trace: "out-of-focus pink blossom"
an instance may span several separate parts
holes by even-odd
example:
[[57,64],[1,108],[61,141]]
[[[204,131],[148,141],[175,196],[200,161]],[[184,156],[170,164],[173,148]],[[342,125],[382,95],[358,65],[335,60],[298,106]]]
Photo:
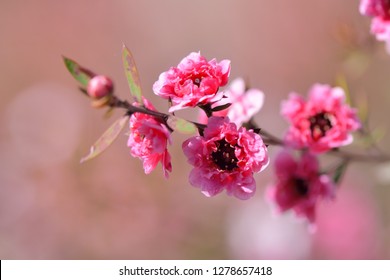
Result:
[[362,15],[385,18],[389,19],[390,17],[390,1],[388,0],[361,0],[359,7],[359,10]]
[[192,52],[180,62],[177,67],[172,67],[167,71],[160,74],[159,79],[153,84],[153,90],[155,94],[164,98],[172,101],[173,105],[169,110],[170,112],[189,107],[194,107],[217,101],[222,98],[223,93],[218,91],[220,87],[227,84],[230,71],[230,60],[223,60],[218,63],[215,58],[209,61],[198,53]]
[[[231,82],[230,86],[224,93],[224,98],[217,102],[213,104],[213,108],[230,103],[232,104],[229,108],[219,111],[213,113],[213,115],[218,116],[228,117],[230,121],[234,123],[239,127],[244,123],[247,122],[262,108],[264,100],[264,93],[257,89],[250,89],[246,90],[245,81],[241,78],[237,78]],[[206,115],[202,109],[199,116],[199,121],[206,124],[208,119]]]
[[256,187],[256,183],[253,177],[253,172],[259,172],[265,169],[269,162],[267,149],[260,136],[251,130],[247,130],[242,127],[238,129],[234,123],[230,123],[228,118],[218,117],[213,116],[209,120],[208,125],[204,131],[203,136],[197,136],[187,139],[183,144],[183,150],[188,159],[188,162],[194,167],[190,174],[189,180],[192,185],[200,188],[203,194],[209,197],[213,196],[225,190],[228,195],[233,195],[240,199],[248,199],[254,195]]
[[382,41],[386,43],[386,49],[389,54],[390,52],[390,20],[383,19],[378,17],[376,17],[372,19],[371,28],[371,33],[373,33],[378,41]]
[[[171,142],[170,137],[170,133],[167,127],[157,119],[152,116],[140,113],[134,113],[130,118],[130,135],[128,141],[128,145],[131,149],[131,155],[139,158],[143,161],[143,165],[145,173],[148,174],[157,166],[158,162],[161,162],[165,177],[168,178],[168,172],[172,172],[171,160],[170,155],[167,149],[167,144]],[[144,104],[149,110],[156,110],[147,99],[143,98]]]
[[319,175],[319,166],[316,156],[306,152],[298,162],[293,157],[287,150],[283,150],[275,159],[275,165],[276,183],[269,188],[267,194],[267,198],[275,204],[280,212],[283,212],[292,209],[298,217],[305,217],[310,223],[314,223],[315,219],[316,206],[319,199],[328,199],[333,197],[334,193],[334,185],[330,178],[326,175]]
[[386,42],[387,50],[390,54],[390,0],[362,0],[359,7],[360,13],[363,15],[369,16],[373,18],[371,24],[371,33],[376,36],[377,40]]
[[309,98],[307,102],[299,95],[295,93],[291,93],[288,100],[284,101],[281,107],[281,113],[289,122],[290,126],[285,138],[286,143],[296,148],[309,148],[312,152],[319,153],[325,152],[333,148],[348,145],[354,140],[350,133],[360,128],[360,123],[357,118],[356,111],[345,104],[345,94],[342,88],[337,87],[333,88],[327,85],[315,84],[309,92]]
[[381,258],[384,246],[381,236],[383,233],[383,228],[381,228],[380,217],[377,206],[371,196],[372,192],[372,188],[362,188],[360,185],[363,178],[355,179],[360,175],[354,174],[352,178],[356,178],[348,185],[342,185],[337,195],[337,199],[330,205],[321,205],[318,210],[318,218],[316,223],[317,229],[313,239],[314,251],[318,251],[320,257],[328,259],[374,259]]

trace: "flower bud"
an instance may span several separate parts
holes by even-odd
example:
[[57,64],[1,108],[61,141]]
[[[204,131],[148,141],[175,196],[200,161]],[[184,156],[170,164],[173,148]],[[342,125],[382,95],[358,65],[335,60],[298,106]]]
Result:
[[89,96],[93,98],[98,99],[105,97],[112,94],[113,88],[113,83],[111,79],[106,76],[101,75],[97,75],[90,80],[87,87],[87,92]]

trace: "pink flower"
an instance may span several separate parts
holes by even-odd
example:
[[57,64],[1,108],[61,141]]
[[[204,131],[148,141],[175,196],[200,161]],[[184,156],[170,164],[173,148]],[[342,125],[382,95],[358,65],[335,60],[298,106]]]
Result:
[[390,20],[383,19],[378,17],[376,17],[372,19],[371,28],[371,33],[375,35],[377,40],[382,41],[386,43],[386,49],[389,54],[390,52]]
[[[171,172],[172,170],[170,155],[167,149],[167,144],[171,142],[170,137],[170,133],[167,127],[157,119],[152,116],[140,113],[134,113],[130,118],[130,135],[128,141],[128,145],[131,149],[131,156],[140,158],[143,162],[144,172],[148,174],[157,166],[158,162],[161,162],[165,177],[168,178],[168,171]],[[147,99],[143,98],[144,104],[149,110],[155,110],[152,104]]]
[[367,16],[373,17],[371,24],[371,33],[376,36],[377,40],[386,42],[387,51],[390,53],[390,0],[362,0],[359,7],[360,13]]
[[[241,78],[237,78],[231,82],[229,89],[223,92],[225,98],[218,101],[213,104],[213,108],[230,103],[232,104],[229,108],[213,113],[213,115],[218,116],[226,116],[234,123],[239,127],[244,123],[248,122],[261,108],[263,106],[264,98],[264,93],[257,89],[250,89],[246,90],[244,80]],[[203,110],[200,112],[199,119],[201,123],[207,123],[207,117]]]
[[297,216],[306,218],[312,224],[315,220],[315,211],[316,205],[319,199],[328,199],[334,197],[334,186],[330,178],[326,175],[319,175],[319,165],[316,157],[309,153],[304,153],[300,161],[295,161],[292,155],[284,149],[275,159],[275,172],[277,179],[276,184],[269,188],[267,194],[268,199],[275,202],[280,212],[283,212],[291,209],[295,212]]
[[350,108],[345,102],[345,95],[344,90],[338,87],[332,88],[327,85],[315,84],[309,92],[309,99],[307,102],[300,96],[295,93],[291,93],[288,100],[283,102],[281,108],[281,114],[290,122],[290,127],[285,137],[286,143],[296,148],[308,148],[313,152],[318,153],[325,152],[331,149],[350,144],[353,140],[353,136],[349,133],[360,128],[360,123],[357,118],[355,110]]
[[182,60],[177,67],[172,67],[167,71],[160,74],[159,79],[153,84],[153,90],[155,94],[164,98],[172,101],[173,105],[169,110],[170,112],[189,107],[194,107],[217,101],[222,98],[222,93],[218,93],[219,87],[226,85],[230,72],[230,60],[223,60],[219,63],[214,59],[208,61],[198,53],[193,52]]
[[374,17],[380,17],[385,19],[385,18],[389,19],[390,17],[390,1],[388,0],[361,0],[359,7],[359,12],[363,15]]
[[218,117],[211,117],[205,130],[202,136],[191,137],[183,143],[183,150],[188,159],[188,162],[194,167],[190,174],[189,179],[191,185],[200,188],[203,194],[209,197],[213,196],[226,189],[228,195],[233,195],[240,199],[248,199],[254,195],[256,186],[253,176],[253,172],[259,172],[265,169],[269,162],[267,149],[260,136],[251,130],[247,130],[242,127],[238,129],[234,123],[230,123],[228,118]]

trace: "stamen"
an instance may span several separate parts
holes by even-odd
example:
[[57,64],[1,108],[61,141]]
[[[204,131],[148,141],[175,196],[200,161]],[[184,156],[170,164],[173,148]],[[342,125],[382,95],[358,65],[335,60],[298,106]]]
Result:
[[293,179],[294,188],[298,195],[302,196],[306,196],[308,194],[309,190],[307,182],[303,179],[299,177],[297,177]]
[[230,144],[224,139],[223,139],[216,142],[215,142],[217,146],[217,151],[213,152],[211,155],[213,162],[218,166],[220,170],[225,170],[230,171],[236,168],[238,160],[235,155],[235,147]]
[[193,84],[198,86],[199,87],[201,82],[201,78],[196,78],[193,80]]
[[320,138],[325,136],[328,130],[332,129],[332,124],[331,120],[333,116],[331,114],[324,112],[315,115],[309,118],[310,123],[310,127],[312,138],[316,141]]

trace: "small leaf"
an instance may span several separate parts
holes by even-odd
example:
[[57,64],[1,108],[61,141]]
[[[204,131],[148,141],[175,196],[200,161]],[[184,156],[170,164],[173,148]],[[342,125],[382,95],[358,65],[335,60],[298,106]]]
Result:
[[362,123],[366,123],[368,119],[368,99],[366,94],[362,94],[357,96],[357,104],[358,112],[357,112],[359,119]]
[[107,119],[111,117],[113,115],[115,107],[109,107],[105,113],[104,114],[104,118]]
[[142,93],[139,76],[137,68],[133,57],[131,53],[128,48],[124,45],[123,46],[122,56],[124,68],[127,80],[130,88],[130,92],[131,94],[140,105],[143,105],[142,94]]
[[169,116],[169,117],[167,121],[168,126],[175,131],[185,134],[189,134],[196,133],[197,131],[197,127],[192,123],[184,119],[173,116]]
[[95,76],[95,74],[91,71],[81,66],[76,62],[66,57],[63,57],[64,62],[68,70],[72,75],[82,86],[87,87],[88,83],[91,78]]
[[118,136],[123,129],[127,122],[128,122],[129,116],[125,115],[113,123],[94,144],[90,149],[90,153],[86,156],[81,159],[80,163],[82,163],[86,161],[94,158],[100,154],[109,147]]
[[372,57],[371,59],[369,54],[368,53],[358,49],[350,52],[345,59],[343,63],[343,67],[348,74],[348,75],[354,79],[361,77],[367,70],[371,63]]
[[233,103],[226,103],[228,104],[221,105],[216,107],[211,110],[214,112],[221,111],[226,109],[230,107],[232,104]]
[[348,166],[348,162],[349,161],[345,160],[340,163],[340,164],[336,169],[334,172],[333,179],[334,183],[337,184],[339,183],[342,177],[346,170],[347,164]]
[[372,130],[371,137],[373,142],[376,143],[380,142],[386,135],[386,128],[381,126],[382,127],[377,127]]
[[344,74],[341,74],[337,75],[335,83],[336,85],[337,86],[343,89],[345,93],[346,100],[346,104],[352,106],[351,97],[349,88],[347,80]]

